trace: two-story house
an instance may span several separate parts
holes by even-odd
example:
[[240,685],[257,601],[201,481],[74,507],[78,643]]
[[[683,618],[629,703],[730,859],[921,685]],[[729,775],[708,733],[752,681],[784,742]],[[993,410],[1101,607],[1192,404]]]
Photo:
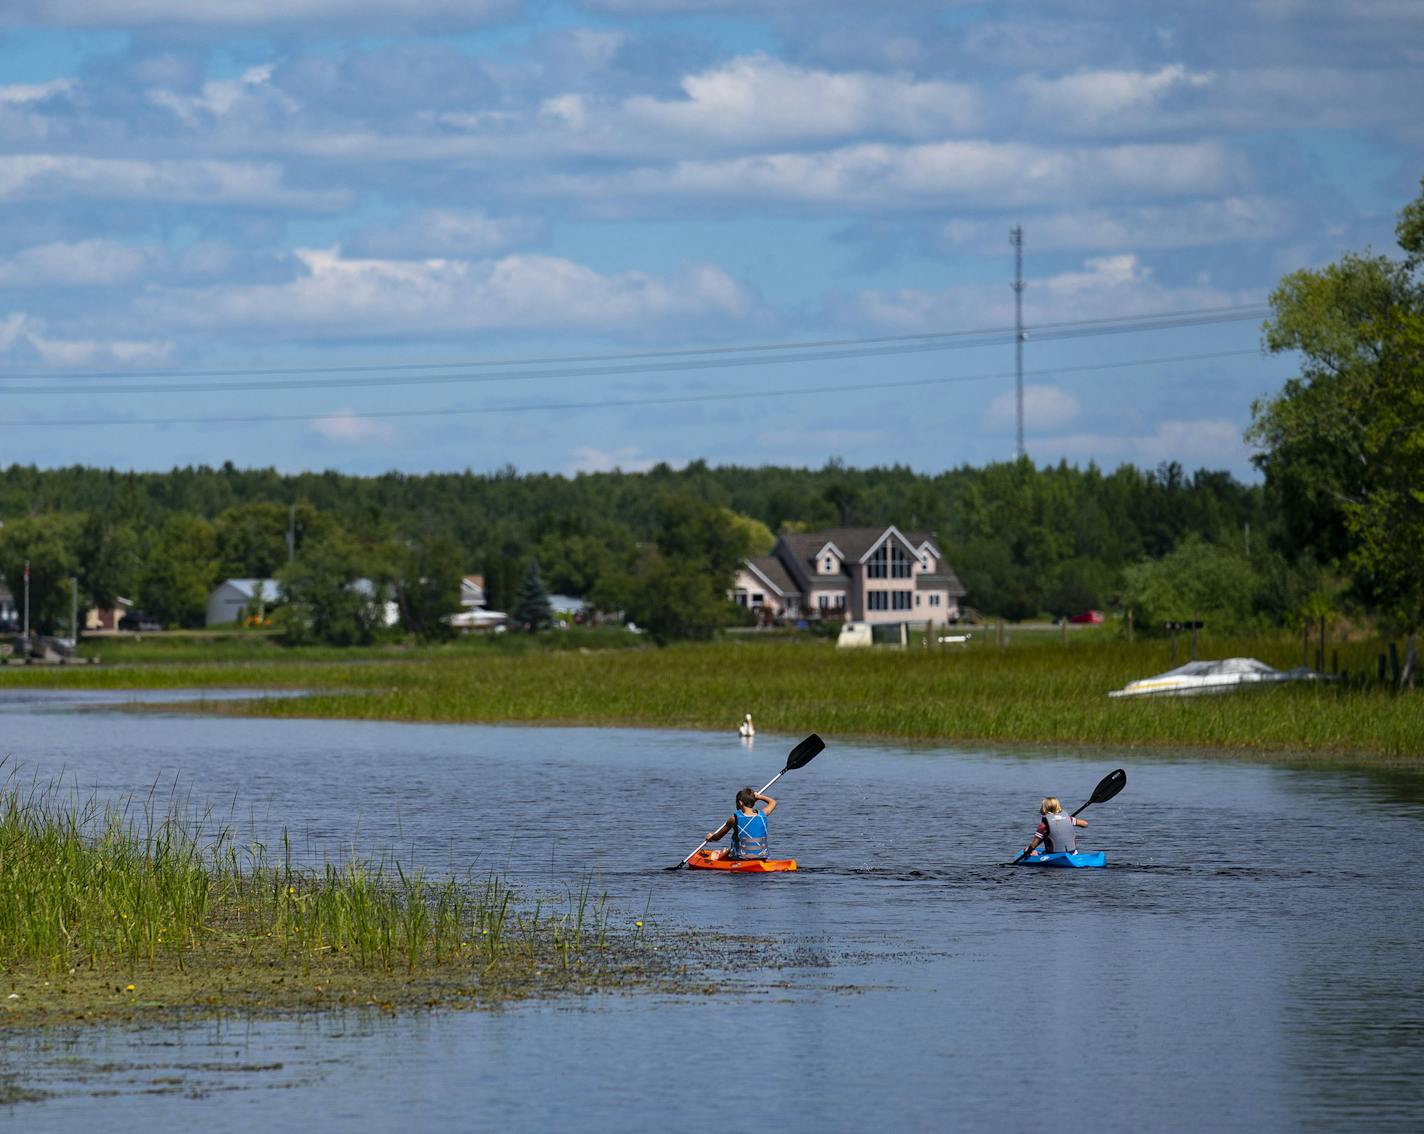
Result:
[[885,528],[853,528],[781,535],[770,556],[744,561],[734,576],[733,601],[774,618],[830,618],[883,623],[918,622],[946,623],[959,617],[959,600],[967,593],[930,536],[919,533],[903,533],[893,526]]

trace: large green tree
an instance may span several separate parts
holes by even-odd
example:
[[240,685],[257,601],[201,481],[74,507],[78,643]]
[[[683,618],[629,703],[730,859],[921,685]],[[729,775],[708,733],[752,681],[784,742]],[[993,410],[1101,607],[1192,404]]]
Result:
[[340,646],[370,644],[381,621],[382,601],[368,581],[388,575],[386,566],[371,563],[372,556],[353,540],[336,532],[305,546],[295,560],[276,574],[282,592],[283,604],[274,615],[286,643],[295,645],[316,642]]
[[1295,539],[1338,561],[1352,574],[1357,592],[1410,639],[1404,681],[1413,681],[1416,636],[1424,622],[1424,273],[1424,194],[1403,210],[1396,233],[1405,258],[1350,253],[1323,269],[1298,271],[1286,277],[1271,297],[1273,315],[1266,327],[1266,346],[1272,351],[1297,351],[1302,357],[1301,371],[1275,397],[1256,402],[1249,437],[1261,448],[1257,460],[1271,489],[1279,494]]
[[16,607],[22,609],[25,602],[25,571],[27,562],[29,571],[28,593],[30,628],[40,632],[51,632],[68,623],[73,599],[72,581],[79,573],[79,560],[76,549],[84,522],[82,514],[51,513],[13,520],[0,527],[0,571],[14,596]]
[[218,579],[214,526],[198,516],[179,513],[169,517],[148,550],[145,567],[140,580],[138,598],[144,610],[166,626],[201,627],[205,617],[207,600]]
[[452,638],[455,632],[446,619],[458,609],[464,566],[462,554],[457,544],[447,536],[437,535],[414,541],[400,549],[393,557],[396,565],[394,590],[403,626],[419,639],[428,641]]

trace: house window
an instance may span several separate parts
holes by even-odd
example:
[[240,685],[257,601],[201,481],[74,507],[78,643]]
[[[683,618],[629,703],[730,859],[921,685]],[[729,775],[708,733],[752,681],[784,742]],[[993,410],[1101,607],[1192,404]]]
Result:
[[765,597],[763,593],[753,593],[751,596],[752,605],[755,606],[763,605],[765,601]]
[[867,593],[867,608],[872,611],[881,611],[889,609],[888,596],[889,598],[889,592],[882,590],[872,590]]
[[829,574],[834,573],[835,565],[834,557],[828,556],[823,560],[822,567],[822,573]]
[[874,551],[867,565],[867,576],[871,578],[910,578],[913,570],[912,560],[901,545],[887,540]]
[[907,591],[891,591],[892,603],[892,608],[896,610],[907,610],[911,609],[911,592]]
[[818,596],[818,608],[823,612],[829,609],[830,605],[829,595],[822,594]]
[[918,608],[921,604],[921,597],[917,594],[915,597],[915,601],[914,605]]
[[737,605],[744,607],[747,605],[747,594],[745,590],[738,589],[735,595],[735,601]]
[[843,594],[837,594],[835,597],[835,605],[837,609],[844,609],[846,604],[846,596]]
[[929,596],[929,605],[932,607],[939,607],[941,596],[937,593],[931,593]]

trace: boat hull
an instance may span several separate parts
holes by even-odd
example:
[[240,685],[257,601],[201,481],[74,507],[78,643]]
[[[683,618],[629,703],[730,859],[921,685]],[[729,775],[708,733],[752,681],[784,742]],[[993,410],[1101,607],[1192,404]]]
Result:
[[1107,859],[1106,852],[1060,852],[1030,855],[1016,864],[1054,868],[1082,868],[1105,867]]
[[709,851],[699,850],[686,862],[690,868],[742,873],[763,873],[797,871],[796,859],[775,860],[771,859],[746,859],[712,858]]

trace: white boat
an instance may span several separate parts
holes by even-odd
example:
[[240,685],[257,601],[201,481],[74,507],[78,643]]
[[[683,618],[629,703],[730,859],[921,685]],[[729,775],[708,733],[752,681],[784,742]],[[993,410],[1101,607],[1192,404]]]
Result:
[[1253,658],[1238,657],[1216,660],[1195,660],[1161,674],[1131,682],[1122,689],[1109,692],[1108,697],[1122,697],[1162,695],[1179,696],[1229,692],[1242,686],[1318,679],[1322,676],[1304,665],[1284,672]]

